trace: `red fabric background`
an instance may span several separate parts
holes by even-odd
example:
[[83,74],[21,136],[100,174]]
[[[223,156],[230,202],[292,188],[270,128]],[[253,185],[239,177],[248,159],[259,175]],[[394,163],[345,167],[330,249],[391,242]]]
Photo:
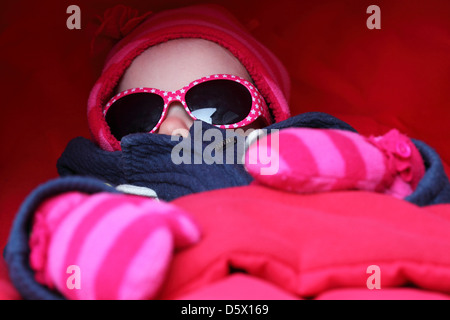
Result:
[[[438,151],[446,164],[450,164],[450,150],[447,146],[450,136],[450,92],[448,88],[450,77],[450,2],[445,0],[393,1],[329,0],[311,1],[222,0],[214,2],[226,7],[248,26],[256,37],[276,53],[289,69],[292,80],[291,106],[293,114],[309,111],[327,112],[348,122],[363,134],[380,134],[393,127],[427,143]],[[5,245],[14,214],[27,194],[39,184],[57,176],[55,164],[68,141],[75,136],[89,137],[86,118],[86,100],[101,66],[89,57],[90,40],[94,30],[93,19],[107,8],[124,1],[88,0],[67,1],[55,0],[38,1],[19,0],[2,3],[0,14],[0,82],[2,90],[0,137],[1,152],[0,163],[0,249]],[[141,10],[158,10],[206,1],[147,1],[129,0],[127,4]],[[375,3],[381,7],[381,30],[369,30],[366,26],[366,7]],[[81,9],[81,30],[66,29],[67,6],[77,4]]]
[[[380,285],[382,289],[407,286],[443,293],[450,299],[450,257],[447,253],[450,248],[450,204],[419,207],[393,197],[375,193],[350,191],[312,194],[302,196],[255,185],[242,187],[211,191],[207,193],[190,195],[177,199],[172,202],[190,213],[201,228],[202,238],[199,243],[175,254],[165,285],[160,295],[160,299],[171,299],[193,294],[230,277],[229,268],[244,270],[245,274],[267,282],[288,294],[303,298],[318,297],[332,289],[357,288],[367,292],[367,266],[378,265],[381,275]],[[225,207],[216,203],[227,203]]]

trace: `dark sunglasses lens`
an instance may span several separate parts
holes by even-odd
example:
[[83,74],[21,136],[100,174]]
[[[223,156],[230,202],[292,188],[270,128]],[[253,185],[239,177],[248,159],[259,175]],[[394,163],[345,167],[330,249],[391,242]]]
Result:
[[250,112],[252,104],[252,98],[250,93],[245,86],[237,82],[230,80],[225,80],[221,79],[204,82],[189,89],[185,96],[186,103],[194,116],[199,119],[208,123],[218,125],[234,124],[246,118]]
[[126,135],[133,133],[146,132],[150,132],[157,124],[162,114],[164,106],[164,102],[163,98],[156,94],[142,92],[144,93],[135,93],[122,97],[111,105],[106,114],[105,120],[109,126],[114,137],[119,140]]

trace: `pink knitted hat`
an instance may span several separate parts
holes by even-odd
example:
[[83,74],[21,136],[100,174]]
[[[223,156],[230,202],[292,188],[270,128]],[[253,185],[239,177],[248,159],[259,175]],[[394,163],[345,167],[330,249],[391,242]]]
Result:
[[289,115],[288,101],[290,88],[290,83],[287,71],[278,59],[265,47],[260,43],[229,13],[221,7],[214,5],[198,5],[155,13],[148,13],[143,16],[137,16],[137,12],[123,6],[119,6],[107,11],[102,25],[98,30],[96,40],[112,39],[118,41],[108,54],[102,73],[92,89],[88,102],[88,122],[94,141],[103,149],[109,151],[121,150],[119,141],[112,135],[103,115],[103,108],[108,101],[115,93],[115,89],[125,71],[136,57],[151,46],[170,40],[181,38],[199,38],[215,42],[227,49],[240,61],[247,70],[257,88],[265,99],[276,122],[287,119]]

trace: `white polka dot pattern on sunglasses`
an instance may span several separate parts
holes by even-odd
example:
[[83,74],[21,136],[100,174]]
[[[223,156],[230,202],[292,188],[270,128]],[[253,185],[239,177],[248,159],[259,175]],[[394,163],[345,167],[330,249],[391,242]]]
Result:
[[185,98],[190,89],[204,82],[218,80],[227,80],[237,82],[246,88],[251,95],[252,103],[251,109],[246,117],[238,122],[229,124],[213,124],[221,129],[239,128],[250,124],[260,117],[264,119],[267,124],[273,123],[268,108],[264,99],[256,87],[249,81],[238,76],[226,74],[215,74],[193,81],[188,85],[176,91],[165,91],[154,88],[148,88],[144,87],[128,89],[117,94],[107,103],[103,111],[103,115],[105,116],[111,106],[120,99],[126,96],[137,93],[151,93],[159,95],[164,101],[164,107],[158,122],[150,132],[151,133],[156,132],[166,117],[168,109],[168,107],[172,102],[177,101],[181,103],[186,111],[193,120],[202,120],[195,116],[188,106],[187,106]]

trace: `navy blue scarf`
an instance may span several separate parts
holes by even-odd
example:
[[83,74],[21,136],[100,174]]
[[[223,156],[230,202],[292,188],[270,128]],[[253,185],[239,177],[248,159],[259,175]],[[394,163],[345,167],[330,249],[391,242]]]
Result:
[[[172,159],[174,147],[181,146],[179,141],[174,141],[169,135],[149,134],[134,134],[124,137],[121,142],[122,151],[110,152],[102,150],[88,139],[82,138],[73,139],[69,144],[57,163],[58,172],[62,176],[78,175],[97,178],[114,186],[125,184],[149,188],[155,191],[160,199],[169,201],[188,194],[230,187],[248,185],[253,179],[239,162],[242,152],[237,144],[226,140],[226,130],[217,128],[202,122],[201,126],[193,125],[190,130],[191,139],[183,141],[185,148],[194,151],[189,155],[190,161],[176,165]],[[430,147],[419,141],[413,140],[423,156],[427,171],[415,193],[406,199],[411,202],[420,205],[450,202],[450,186],[439,157]],[[355,131],[351,126],[340,120],[327,114],[314,112],[299,115],[265,128],[269,134],[271,130],[293,127],[328,128]],[[222,145],[224,151],[222,163],[206,163],[205,155],[212,154],[206,150],[217,144]],[[222,134],[221,138],[216,141],[206,141],[202,138],[207,130],[213,128]],[[233,156],[232,161],[226,161],[225,157],[230,151]]]
[[[58,172],[62,176],[77,175],[94,177],[115,186],[123,184],[128,184],[153,189],[161,199],[168,201],[184,195],[210,190],[229,187],[247,185],[252,181],[252,177],[246,172],[240,160],[243,154],[242,144],[234,143],[236,141],[227,141],[227,131],[198,121],[190,129],[190,138],[183,140],[182,144],[178,141],[173,141],[172,136],[155,134],[134,134],[124,137],[121,141],[122,151],[113,152],[103,151],[90,140],[83,138],[76,138],[71,141],[57,163]],[[355,131],[349,125],[331,116],[320,113],[307,113],[267,127],[266,131],[290,127],[302,127],[335,128]],[[178,164],[174,164],[172,152],[176,146],[184,146],[182,154],[187,151],[194,151],[187,157],[191,160]],[[216,145],[220,146],[222,153],[222,164],[218,161],[207,164],[209,154],[216,155],[208,150],[214,149]],[[210,141],[203,141],[204,134],[207,130],[212,128],[221,133],[221,138]]]

